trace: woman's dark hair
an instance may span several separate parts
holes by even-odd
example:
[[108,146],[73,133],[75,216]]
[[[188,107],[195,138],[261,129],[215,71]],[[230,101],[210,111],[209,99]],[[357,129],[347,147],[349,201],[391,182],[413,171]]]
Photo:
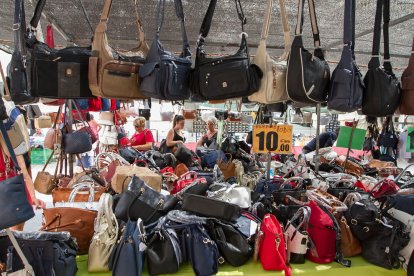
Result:
[[173,120],[173,128],[175,127],[178,122],[183,121],[186,119],[181,115],[175,115],[174,119]]
[[94,119],[94,117],[91,113],[87,112],[85,116],[86,121],[88,122]]

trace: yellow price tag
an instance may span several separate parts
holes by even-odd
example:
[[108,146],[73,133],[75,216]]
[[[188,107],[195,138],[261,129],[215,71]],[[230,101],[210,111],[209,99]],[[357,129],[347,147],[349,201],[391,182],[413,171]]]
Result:
[[293,128],[292,125],[253,125],[253,151],[256,153],[266,153],[270,152],[280,154],[288,154],[292,153],[292,132]]

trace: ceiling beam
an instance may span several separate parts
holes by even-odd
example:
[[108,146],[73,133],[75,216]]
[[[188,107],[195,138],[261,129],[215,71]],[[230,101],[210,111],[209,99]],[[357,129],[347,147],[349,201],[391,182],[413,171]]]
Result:
[[[397,25],[409,20],[414,19],[414,12],[413,12],[397,19],[390,21],[389,26],[390,27]],[[372,28],[367,30],[366,30],[359,33],[355,35],[355,39],[359,38],[372,33],[374,32],[374,28]],[[326,46],[327,49],[343,45],[343,40],[341,39]]]

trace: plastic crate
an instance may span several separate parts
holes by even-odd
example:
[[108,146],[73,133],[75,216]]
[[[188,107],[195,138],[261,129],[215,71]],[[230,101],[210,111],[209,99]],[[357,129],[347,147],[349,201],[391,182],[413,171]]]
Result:
[[[52,152],[52,150],[48,149],[32,149],[30,155],[32,165],[33,164],[45,164],[47,161],[49,157]],[[52,161],[53,163],[53,158]]]

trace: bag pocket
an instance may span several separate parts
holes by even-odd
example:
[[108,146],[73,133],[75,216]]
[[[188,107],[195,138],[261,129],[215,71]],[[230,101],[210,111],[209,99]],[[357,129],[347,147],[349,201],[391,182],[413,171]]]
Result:
[[141,93],[148,97],[151,97],[159,99],[164,99],[164,95],[162,93],[160,80],[161,74],[161,70],[160,66],[158,62],[153,62],[151,63],[147,63],[142,66],[139,71],[139,75],[141,79],[140,86]]
[[165,72],[166,88],[165,86],[164,96],[166,99],[173,100],[182,100],[190,98],[189,79],[190,67],[183,65],[178,65],[171,63],[167,63],[164,68]]
[[98,87],[98,66],[99,58],[97,57],[90,57],[89,60],[89,68],[88,73],[89,85],[94,87]]
[[102,93],[105,97],[118,98],[132,98],[136,97],[139,98],[138,83],[138,75],[140,64],[122,62],[116,61],[110,61],[104,64],[102,73],[101,78],[101,89]]

